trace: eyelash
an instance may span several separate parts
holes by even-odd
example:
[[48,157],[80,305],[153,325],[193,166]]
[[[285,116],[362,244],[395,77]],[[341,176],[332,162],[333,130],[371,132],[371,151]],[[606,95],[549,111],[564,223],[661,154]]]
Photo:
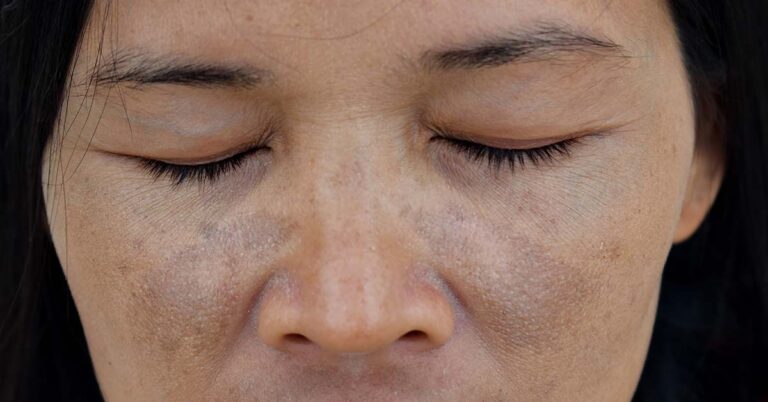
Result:
[[442,129],[432,127],[430,131],[435,135],[430,141],[439,141],[452,148],[471,162],[482,163],[495,173],[499,172],[504,165],[512,172],[520,168],[524,168],[527,162],[537,167],[543,163],[553,162],[560,158],[569,157],[573,146],[579,144],[579,138],[573,138],[567,139],[541,147],[525,149],[507,149],[488,146],[462,139]]
[[203,164],[193,165],[186,165],[174,164],[152,159],[140,159],[140,165],[144,169],[156,180],[163,178],[169,179],[176,187],[190,181],[194,181],[201,184],[206,182],[213,183],[222,176],[239,168],[244,164],[249,156],[258,152],[271,150],[269,147],[259,146],[218,161]]
[[[505,164],[512,172],[528,163],[537,166],[544,162],[551,162],[560,157],[570,156],[572,146],[578,143],[578,138],[569,139],[537,148],[525,149],[507,149],[492,147],[461,139],[442,129],[431,127],[430,131],[435,135],[429,141],[441,141],[472,162],[485,164],[493,171],[498,173]],[[214,182],[222,176],[239,168],[246,162],[247,157],[258,152],[271,150],[265,146],[260,146],[234,155],[225,159],[209,163],[194,165],[186,165],[174,164],[152,159],[140,159],[140,165],[156,180],[167,178],[176,186],[192,181],[200,183]]]

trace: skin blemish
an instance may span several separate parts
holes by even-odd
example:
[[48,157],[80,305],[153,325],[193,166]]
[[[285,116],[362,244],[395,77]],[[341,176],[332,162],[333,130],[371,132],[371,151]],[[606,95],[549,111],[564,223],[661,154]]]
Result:
[[[429,264],[443,268],[446,279],[468,307],[470,319],[487,327],[480,331],[490,343],[502,345],[509,354],[530,357],[562,349],[575,339],[578,331],[583,331],[579,323],[595,311],[619,309],[604,302],[606,296],[624,286],[625,282],[612,280],[612,275],[618,275],[615,265],[622,256],[620,244],[616,242],[576,239],[566,242],[554,239],[548,244],[545,235],[513,223],[487,220],[456,203],[438,212],[417,211],[413,218],[419,238],[431,250]],[[639,291],[625,290],[630,296],[624,301],[630,304]],[[640,276],[628,273],[627,278]]]
[[415,219],[418,234],[432,251],[435,265],[446,266],[446,274],[464,300],[472,300],[470,314],[483,316],[480,321],[492,323],[493,328],[504,328],[503,335],[507,342],[527,348],[552,342],[561,333],[551,330],[578,316],[578,310],[588,307],[592,295],[599,286],[597,282],[601,278],[590,278],[585,269],[578,266],[578,259],[573,257],[570,261],[552,256],[552,247],[531,241],[530,235],[518,234],[509,230],[504,231],[499,223],[485,221],[473,214],[469,214],[457,204],[440,213],[419,212]]
[[152,351],[157,344],[166,356],[153,355],[152,359],[162,358],[168,364],[181,360],[179,354],[220,356],[233,344],[248,315],[249,304],[258,285],[268,274],[286,242],[288,231],[285,225],[278,220],[265,216],[254,215],[225,222],[205,222],[198,225],[197,235],[191,243],[166,252],[161,264],[143,269],[143,275],[133,280],[141,282],[128,302],[138,330],[137,335],[147,346],[147,351]]

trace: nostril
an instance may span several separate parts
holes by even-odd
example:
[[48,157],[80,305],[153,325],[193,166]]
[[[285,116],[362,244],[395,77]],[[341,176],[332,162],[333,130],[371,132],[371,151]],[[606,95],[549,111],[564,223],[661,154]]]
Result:
[[418,330],[413,330],[408,332],[400,337],[400,340],[405,341],[414,342],[419,341],[423,341],[428,339],[428,337],[426,333],[422,331]]
[[303,345],[310,344],[311,342],[307,337],[301,334],[295,333],[291,333],[284,336],[284,341],[289,344],[299,345]]

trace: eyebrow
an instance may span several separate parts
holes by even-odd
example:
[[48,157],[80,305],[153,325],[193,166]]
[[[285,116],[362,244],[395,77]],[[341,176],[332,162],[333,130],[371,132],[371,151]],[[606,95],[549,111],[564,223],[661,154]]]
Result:
[[[475,69],[497,67],[508,64],[554,59],[565,54],[575,54],[627,58],[628,54],[624,47],[608,39],[575,30],[564,25],[550,24],[539,24],[533,30],[511,32],[505,35],[495,35],[472,43],[439,50],[430,50],[423,53],[420,59],[422,66],[428,70]],[[87,74],[87,83],[99,85],[112,85],[126,83],[139,87],[154,84],[171,84],[207,88],[227,87],[248,89],[258,85],[272,82],[273,74],[268,70],[242,65],[219,64],[176,56],[153,56],[134,50],[115,51],[110,61],[101,64]]]
[[87,82],[97,85],[112,85],[126,83],[139,87],[152,84],[172,84],[197,87],[211,88],[220,87],[251,88],[257,85],[270,82],[272,78],[271,71],[244,66],[239,66],[192,60],[177,56],[163,57],[146,55],[136,51],[117,51],[109,62],[102,63],[96,68],[89,72]]
[[475,43],[437,51],[433,50],[425,52],[421,58],[422,65],[429,69],[447,70],[458,69],[473,69],[493,67],[497,67],[508,64],[555,59],[566,54],[577,54],[608,57],[618,57],[625,58],[629,56],[625,48],[611,40],[575,30],[566,26],[551,24],[540,24],[533,30],[512,32],[505,35],[488,37]]

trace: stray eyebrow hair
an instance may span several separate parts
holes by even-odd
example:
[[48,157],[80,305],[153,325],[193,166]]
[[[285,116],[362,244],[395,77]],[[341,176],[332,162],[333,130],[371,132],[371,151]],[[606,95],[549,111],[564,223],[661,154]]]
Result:
[[602,38],[572,29],[563,25],[547,24],[541,24],[536,28],[528,31],[514,32],[500,36],[496,35],[485,39],[475,44],[442,50],[425,52],[421,58],[422,64],[429,69],[447,70],[456,69],[470,69],[502,66],[506,64],[555,59],[558,54],[565,53],[577,53],[581,54],[620,57],[625,58],[629,56],[624,47],[606,38]]
[[145,55],[135,51],[117,51],[110,61],[100,64],[88,74],[86,82],[97,85],[114,85],[124,83],[132,84],[136,87],[152,84],[172,84],[202,87],[230,87],[246,89],[272,81],[272,74],[267,70],[258,69],[240,66],[202,62],[171,56],[166,57]]

